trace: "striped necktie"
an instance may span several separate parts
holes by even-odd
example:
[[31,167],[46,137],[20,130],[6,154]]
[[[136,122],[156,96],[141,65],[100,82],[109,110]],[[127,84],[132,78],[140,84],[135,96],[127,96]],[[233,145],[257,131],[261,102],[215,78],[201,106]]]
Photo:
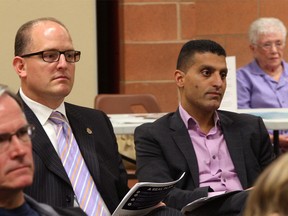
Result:
[[57,125],[57,133],[58,153],[61,160],[68,176],[72,185],[80,207],[90,216],[107,216],[111,215],[106,206],[99,192],[98,191],[85,163],[73,134],[70,126],[63,115],[58,112],[52,112],[49,119],[51,121]]

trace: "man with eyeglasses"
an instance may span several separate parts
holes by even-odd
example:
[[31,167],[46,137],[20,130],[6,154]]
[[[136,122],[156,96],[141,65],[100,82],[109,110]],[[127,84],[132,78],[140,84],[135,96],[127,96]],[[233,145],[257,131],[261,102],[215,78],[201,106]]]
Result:
[[[15,56],[13,62],[14,68],[21,80],[19,95],[23,101],[25,113],[28,121],[36,127],[36,132],[33,142],[33,155],[35,163],[35,172],[33,185],[25,189],[25,192],[40,202],[60,207],[80,206],[88,215],[110,215],[116,208],[129,189],[127,183],[127,174],[122,162],[112,125],[107,116],[101,111],[83,107],[64,102],[65,98],[70,92],[73,86],[75,70],[75,63],[80,60],[80,51],[75,51],[68,29],[59,21],[53,18],[40,18],[28,22],[22,25],[17,32],[15,40]],[[154,210],[153,215],[177,215],[181,212],[163,206]]]
[[30,197],[24,194],[23,189],[32,184],[34,167],[32,153],[31,137],[33,137],[35,128],[33,125],[28,124],[22,109],[21,101],[11,92],[7,90],[6,86],[0,85],[0,216],[17,216],[21,215],[30,216],[45,216],[76,215],[74,216],[84,215],[84,213],[81,209],[77,208],[66,210],[55,209],[48,205],[39,203]]
[[[64,102],[66,96],[68,96],[72,89],[74,81],[76,63],[80,60],[80,51],[74,50],[72,39],[68,30],[61,22],[53,18],[41,18],[29,21],[21,26],[18,30],[15,39],[15,56],[13,62],[14,68],[21,80],[21,86],[19,91],[19,95],[23,101],[25,114],[29,123],[35,125],[36,129],[36,134],[33,140],[33,153],[35,164],[35,171],[34,180],[32,186],[25,189],[26,193],[38,201],[54,206],[65,207],[77,206],[81,203],[69,176],[60,157],[57,136],[57,126],[50,118],[53,112],[61,113],[61,116],[68,121],[76,140],[85,164],[81,165],[87,167],[89,173],[98,189],[101,193],[102,198],[111,212],[115,209],[122,197],[126,194],[127,190],[125,170],[117,151],[117,146],[112,126],[108,120],[108,117],[99,111],[78,106]],[[88,214],[95,215],[92,211]],[[95,199],[98,197],[91,197]]]
[[[276,18],[270,17],[256,19],[251,25],[249,31],[250,49],[253,55],[254,59],[253,61],[237,70],[237,87],[238,107],[239,109],[260,108],[288,108],[288,65],[284,60],[284,52],[287,30],[282,21]],[[287,131],[280,131],[279,144],[282,150],[286,151],[288,147],[288,140]],[[273,139],[272,131],[270,137],[272,141]]]

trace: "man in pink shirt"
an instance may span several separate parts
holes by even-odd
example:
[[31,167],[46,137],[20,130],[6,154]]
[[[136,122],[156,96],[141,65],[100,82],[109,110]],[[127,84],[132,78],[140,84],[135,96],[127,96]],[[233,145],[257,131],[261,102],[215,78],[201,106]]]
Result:
[[168,114],[154,122],[141,125],[135,131],[135,137],[137,165],[137,177],[141,181],[166,182],[178,178],[183,172],[187,172],[184,177],[164,201],[166,205],[179,209],[183,208],[187,204],[201,197],[213,196],[226,193],[228,191],[242,191],[230,196],[222,196],[198,209],[192,215],[206,216],[219,215],[241,215],[248,192],[245,190],[250,188],[263,169],[272,161],[273,157],[272,147],[267,130],[261,118],[245,114],[240,114],[218,110],[226,88],[226,78],[228,71],[225,58],[227,53],[219,44],[210,40],[193,40],[186,43],[182,48],[178,57],[177,66],[174,76],[179,93],[179,107],[176,112]]

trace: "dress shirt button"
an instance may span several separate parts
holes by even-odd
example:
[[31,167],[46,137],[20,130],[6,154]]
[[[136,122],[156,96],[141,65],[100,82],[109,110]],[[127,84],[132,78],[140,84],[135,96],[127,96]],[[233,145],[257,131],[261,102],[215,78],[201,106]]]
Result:
[[216,157],[214,154],[212,157],[215,161]]

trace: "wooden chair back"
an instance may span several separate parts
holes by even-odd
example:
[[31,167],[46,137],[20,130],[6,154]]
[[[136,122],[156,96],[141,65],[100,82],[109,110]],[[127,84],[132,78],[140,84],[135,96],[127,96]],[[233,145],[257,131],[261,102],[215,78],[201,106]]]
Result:
[[94,107],[95,109],[99,109],[103,111],[108,114],[119,114],[140,113],[157,113],[161,112],[161,110],[158,104],[157,100],[155,96],[151,94],[98,94],[95,98],[94,103]]

